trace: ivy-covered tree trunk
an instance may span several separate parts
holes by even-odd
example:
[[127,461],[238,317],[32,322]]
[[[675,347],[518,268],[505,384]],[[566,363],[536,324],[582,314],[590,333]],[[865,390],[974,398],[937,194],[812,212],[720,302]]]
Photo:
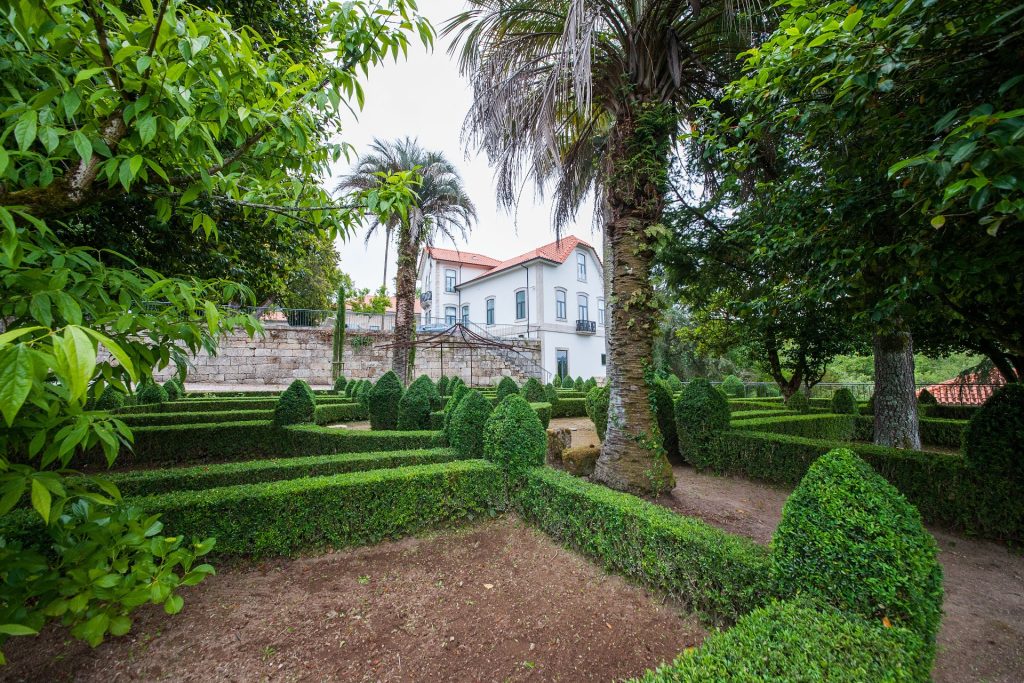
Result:
[[873,342],[875,383],[874,406],[874,441],[876,445],[917,450],[921,448],[915,387],[915,373],[912,336],[900,320],[897,329],[886,334],[876,333]]
[[416,293],[416,244],[411,238],[411,230],[404,225],[399,231],[398,253],[396,283],[396,310],[394,340],[395,344],[392,351],[392,368],[404,385],[409,383],[411,348],[407,345],[413,341],[415,318],[414,310]]
[[636,103],[631,110],[620,113],[611,135],[609,169],[605,184],[608,218],[604,228],[610,254],[610,287],[607,310],[608,379],[610,386],[607,433],[592,478],[613,488],[640,493],[657,493],[674,487],[674,479],[650,405],[647,378],[652,370],[653,340],[659,317],[651,280],[654,238],[653,229],[661,219],[667,175],[668,151],[676,122],[671,107]]

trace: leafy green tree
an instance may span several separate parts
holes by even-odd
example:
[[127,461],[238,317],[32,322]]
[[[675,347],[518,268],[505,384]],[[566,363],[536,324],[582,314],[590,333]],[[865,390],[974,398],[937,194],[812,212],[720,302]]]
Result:
[[651,284],[653,250],[659,235],[671,153],[680,118],[697,100],[714,95],[735,63],[735,53],[746,43],[738,27],[757,20],[751,13],[744,22],[736,22],[732,3],[667,0],[585,2],[505,0],[475,0],[444,29],[455,35],[464,73],[471,79],[475,100],[466,122],[467,133],[497,166],[498,202],[515,205],[524,180],[532,180],[540,191],[553,184],[555,232],[573,218],[582,201],[595,191],[603,226],[611,312],[607,326],[611,394],[608,436],[593,477],[614,488],[650,492],[672,487],[674,481],[663,451],[650,447],[656,426],[647,397],[646,373],[650,370],[653,337],[658,327],[658,304]]

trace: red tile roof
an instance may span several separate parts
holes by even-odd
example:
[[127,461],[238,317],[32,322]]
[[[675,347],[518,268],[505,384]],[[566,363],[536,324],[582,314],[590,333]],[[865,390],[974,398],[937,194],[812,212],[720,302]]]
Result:
[[935,398],[939,404],[974,405],[982,405],[995,391],[998,387],[1007,383],[1004,376],[997,371],[993,370],[988,377],[983,378],[979,375],[975,374],[957,377],[938,384],[925,387]]
[[428,255],[437,260],[491,268],[499,264],[499,260],[491,258],[481,254],[470,252],[432,247],[427,247]]
[[537,259],[545,259],[560,264],[564,263],[577,247],[582,246],[594,250],[591,245],[575,236],[571,235],[534,249],[504,261],[498,262],[489,271],[461,284],[464,285],[513,267]]

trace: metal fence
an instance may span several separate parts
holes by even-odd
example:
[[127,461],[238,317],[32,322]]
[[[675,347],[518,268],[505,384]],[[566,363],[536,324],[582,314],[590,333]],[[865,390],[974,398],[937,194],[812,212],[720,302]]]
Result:
[[[938,383],[915,383],[916,392],[926,389],[942,404],[959,405],[982,405],[1002,384],[995,383],[983,383],[954,380]],[[810,389],[809,396],[813,398],[831,398],[836,391],[842,388],[849,389],[858,401],[866,401],[875,393],[875,383],[839,383],[821,382]],[[780,396],[778,386],[773,382],[744,382],[745,398]],[[719,381],[714,381],[710,384],[717,386],[723,383]]]

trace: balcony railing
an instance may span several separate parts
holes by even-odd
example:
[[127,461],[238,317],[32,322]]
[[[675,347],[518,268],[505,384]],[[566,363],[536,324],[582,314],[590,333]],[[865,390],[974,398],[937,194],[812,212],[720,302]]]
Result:
[[586,320],[576,320],[576,332],[580,334],[596,334],[596,321]]

